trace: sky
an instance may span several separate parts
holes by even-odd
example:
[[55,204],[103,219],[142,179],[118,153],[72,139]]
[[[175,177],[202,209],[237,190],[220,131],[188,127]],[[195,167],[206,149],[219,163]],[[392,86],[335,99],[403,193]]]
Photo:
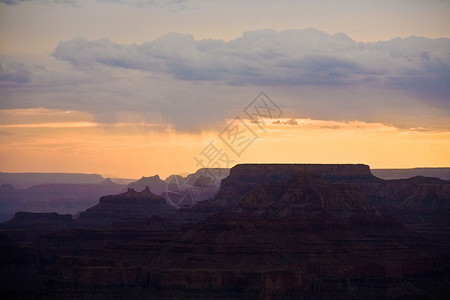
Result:
[[109,0],[0,0],[0,172],[79,172],[133,178],[158,174],[164,177],[176,173],[192,172],[201,167],[230,167],[238,163],[364,163],[376,168],[449,167],[450,161],[450,0],[346,1],[296,1]]

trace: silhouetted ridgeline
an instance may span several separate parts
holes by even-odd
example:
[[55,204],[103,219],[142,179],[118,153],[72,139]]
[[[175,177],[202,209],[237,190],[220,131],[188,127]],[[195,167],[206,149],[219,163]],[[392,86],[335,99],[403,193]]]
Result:
[[9,221],[4,223],[11,226],[17,225],[18,226],[24,226],[40,224],[56,225],[61,226],[65,226],[69,225],[72,220],[72,216],[69,214],[64,215],[60,215],[56,213],[35,213],[23,212],[19,212],[15,214],[14,218]]
[[[31,245],[18,243],[18,238],[29,238],[26,233],[38,224],[19,227],[2,223],[0,237],[3,264],[0,273],[4,294],[15,298],[74,299],[92,298],[99,299],[329,299],[444,299],[450,295],[450,241],[449,234],[450,182],[436,178],[420,177],[398,180],[383,180],[373,176],[367,165],[271,164],[246,164],[235,166],[223,181],[217,194],[210,199],[176,211],[148,189],[138,192],[130,189],[126,193],[102,197],[99,204],[87,210],[63,230],[48,231],[49,227],[42,227],[42,231],[32,231],[35,242]],[[211,179],[201,178],[201,182],[211,185]],[[31,220],[41,219],[30,215]]]
[[14,188],[19,189],[23,189],[28,188],[34,185],[54,183],[86,184],[98,184],[106,180],[101,175],[95,174],[69,173],[8,173],[0,172],[0,184],[11,184]]

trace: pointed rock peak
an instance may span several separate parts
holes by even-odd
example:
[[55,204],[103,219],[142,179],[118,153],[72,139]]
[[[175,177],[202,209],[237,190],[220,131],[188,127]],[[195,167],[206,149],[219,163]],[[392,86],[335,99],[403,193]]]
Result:
[[115,184],[109,177],[103,181],[102,184]]
[[135,193],[137,192],[133,189],[135,188],[128,188],[127,191],[127,193]]
[[149,186],[146,186],[143,191],[139,193],[141,195],[139,196],[150,198],[159,198],[161,197],[155,194],[150,190]]

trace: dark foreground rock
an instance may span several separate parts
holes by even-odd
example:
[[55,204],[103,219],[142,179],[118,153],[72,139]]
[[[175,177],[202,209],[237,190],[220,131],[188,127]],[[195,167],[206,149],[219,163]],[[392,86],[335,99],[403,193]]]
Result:
[[[143,195],[130,202],[132,191],[122,195],[105,198],[86,220],[100,218],[103,213],[113,215],[118,213],[116,209],[123,206],[124,214],[111,225],[98,228],[64,230],[44,235],[32,245],[18,243],[6,238],[0,239],[3,245],[3,268],[19,281],[13,284],[5,278],[8,290],[16,298],[67,299],[445,299],[450,297],[450,275],[449,242],[441,235],[428,235],[405,227],[398,219],[376,209],[386,198],[395,205],[403,204],[420,209],[445,206],[446,183],[431,179],[416,178],[405,182],[386,182],[371,175],[367,165],[237,165],[223,183],[217,196],[167,217],[146,217],[129,220],[127,214],[145,209],[137,204],[140,198],[159,203],[155,195]],[[18,271],[24,271],[29,275],[21,280]],[[15,253],[21,253],[25,259],[16,258]]]

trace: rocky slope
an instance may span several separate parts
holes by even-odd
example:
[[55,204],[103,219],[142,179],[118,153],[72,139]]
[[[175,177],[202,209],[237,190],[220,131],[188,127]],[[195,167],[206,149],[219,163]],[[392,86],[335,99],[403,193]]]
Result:
[[436,178],[417,176],[408,179],[392,180],[387,180],[376,183],[359,183],[355,185],[362,191],[378,210],[382,215],[392,215],[401,221],[405,226],[416,231],[425,233],[428,236],[433,236],[449,244],[450,244],[450,181],[443,180]]
[[357,189],[349,185],[327,183],[316,175],[304,173],[284,182],[268,183],[250,190],[239,200],[237,206],[230,212],[215,215],[198,224],[186,226],[180,230],[126,243],[111,245],[96,252],[59,261],[55,267],[59,270],[57,284],[50,288],[52,297],[58,298],[69,292],[82,297],[94,292],[97,298],[110,297],[104,291],[115,289],[118,297],[133,293],[136,298],[239,299],[257,298],[262,299],[327,299],[331,298],[348,299],[398,299],[402,297],[429,297],[437,299],[450,292],[448,288],[448,258],[446,246],[408,231],[396,219],[378,216],[365,196]]
[[[450,296],[450,244],[444,235],[428,235],[405,228],[401,222],[384,211],[378,212],[376,207],[401,207],[418,210],[446,207],[448,182],[427,178],[416,178],[400,181],[384,181],[373,176],[366,165],[237,165],[223,181],[218,194],[211,199],[173,213],[167,207],[163,199],[147,190],[140,193],[130,190],[124,194],[103,197],[98,205],[82,214],[78,223],[96,227],[85,229],[72,229],[46,234],[32,245],[15,244],[7,239],[0,239],[8,251],[2,266],[21,282],[11,292],[28,299],[30,295],[44,299],[212,299],[444,299]],[[19,268],[13,253],[21,253],[27,257]],[[34,275],[20,281],[20,269]],[[152,216],[156,211],[161,208],[163,218]],[[207,183],[206,178],[198,183]]]

